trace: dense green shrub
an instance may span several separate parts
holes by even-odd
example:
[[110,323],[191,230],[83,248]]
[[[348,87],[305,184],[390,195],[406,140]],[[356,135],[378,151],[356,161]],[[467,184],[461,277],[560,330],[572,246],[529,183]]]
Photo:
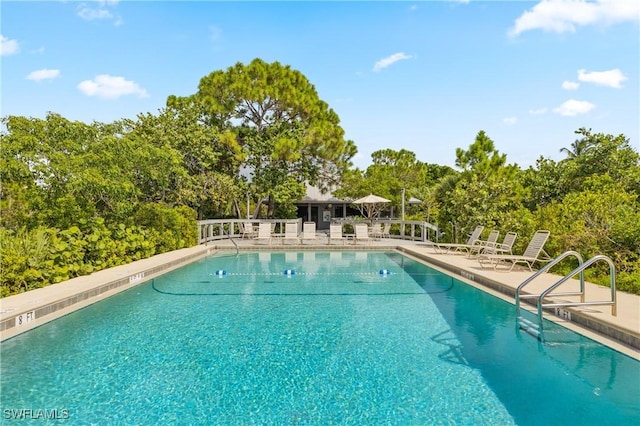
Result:
[[196,244],[197,234],[194,210],[185,207],[173,208],[157,205],[153,205],[144,211],[142,217],[147,219],[149,227],[120,224],[108,227],[103,218],[81,219],[77,225],[61,231],[51,228],[37,228],[29,231],[25,227],[16,232],[0,227],[0,236],[2,255],[0,259],[0,298],[52,284],[111,267],[150,257],[155,254],[190,246]]
[[148,203],[140,206],[134,217],[134,222],[139,225],[153,231],[156,243],[156,248],[158,252],[165,252],[195,245],[197,241],[196,212],[188,207],[184,206],[172,207],[159,203]]
[[43,228],[39,228],[29,231],[23,228],[16,232],[5,229],[0,229],[0,240],[2,255],[0,259],[0,296],[3,297],[12,294],[26,291],[44,286],[50,283],[50,279],[53,275],[54,266],[51,258],[52,244],[51,232]]

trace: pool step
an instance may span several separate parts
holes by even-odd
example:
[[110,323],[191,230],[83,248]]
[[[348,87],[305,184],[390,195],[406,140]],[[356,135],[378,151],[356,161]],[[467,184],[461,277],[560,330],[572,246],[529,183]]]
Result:
[[523,330],[537,339],[541,339],[540,326],[537,324],[521,316],[518,316],[518,324],[519,328]]

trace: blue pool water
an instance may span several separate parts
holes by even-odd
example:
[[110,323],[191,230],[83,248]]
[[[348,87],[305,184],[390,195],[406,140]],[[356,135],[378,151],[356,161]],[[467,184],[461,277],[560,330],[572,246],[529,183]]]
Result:
[[42,417],[58,415],[51,423],[84,424],[352,424],[357,425],[494,424],[546,425],[550,424],[611,425],[637,425],[640,420],[640,362],[548,322],[545,324],[549,346],[515,330],[514,306],[397,253],[309,252],[252,253],[206,258],[2,343],[0,364],[2,423],[9,423],[23,412],[23,417],[41,416],[34,424],[48,424]]

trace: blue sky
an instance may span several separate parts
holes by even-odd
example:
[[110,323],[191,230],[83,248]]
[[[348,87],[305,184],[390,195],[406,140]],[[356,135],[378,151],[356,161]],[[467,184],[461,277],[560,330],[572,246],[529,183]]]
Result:
[[635,148],[640,150],[640,72],[640,2],[628,0],[548,1],[457,1],[331,2],[95,1],[1,2],[1,115],[43,117],[50,110],[72,120],[109,122],[143,113],[157,113],[169,96],[195,94],[200,78],[216,70],[224,70],[238,62],[249,63],[253,58],[280,62],[302,72],[316,88],[321,99],[338,113],[347,138],[354,140],[359,152],[353,163],[362,169],[370,164],[372,151],[389,148],[412,150],[420,161],[454,166],[456,148],[467,148],[483,129],[509,161],[526,168],[541,156],[561,160],[560,148],[571,146],[578,128],[585,127],[599,133],[624,134]]

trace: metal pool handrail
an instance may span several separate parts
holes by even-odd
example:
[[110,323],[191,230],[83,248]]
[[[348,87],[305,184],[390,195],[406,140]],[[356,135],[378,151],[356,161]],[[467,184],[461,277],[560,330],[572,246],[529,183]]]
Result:
[[[520,313],[520,299],[535,298],[539,296],[534,294],[528,295],[520,295],[522,289],[540,275],[546,272],[561,261],[570,256],[574,256],[578,259],[579,265],[583,265],[583,258],[577,251],[566,251],[554,259],[542,268],[536,272],[520,284],[516,289],[515,298],[516,312],[519,317]],[[581,301],[584,301],[584,274],[583,270],[580,270],[580,291],[576,292],[558,293],[558,295],[581,295]]]
[[[545,307],[581,306],[594,305],[611,305],[611,312],[612,316],[617,316],[617,306],[615,278],[616,276],[614,263],[610,258],[604,255],[597,255],[585,262],[553,285],[548,288],[539,295],[537,305],[539,318],[541,317],[542,309]],[[583,272],[583,270],[600,260],[604,260],[609,265],[610,273],[610,281],[611,301],[604,301],[584,302],[584,300],[577,302],[547,303],[543,305],[542,300],[552,291],[560,285],[577,274]]]
[[[611,315],[617,316],[617,303],[615,286],[615,266],[612,260],[608,257],[604,255],[598,255],[593,257],[585,262],[582,262],[581,256],[575,252],[565,252],[545,267],[527,279],[517,288],[516,293],[517,319],[518,326],[544,343],[543,322],[543,308],[555,308],[577,306],[611,305]],[[610,270],[610,278],[611,300],[586,302],[584,288],[584,270],[596,262],[603,260],[608,263]],[[521,296],[519,293],[522,288],[536,277],[550,268],[550,267],[569,255],[575,255],[579,260],[579,266],[538,295],[525,295]],[[580,302],[575,302],[543,303],[544,299],[555,289],[578,274],[580,274],[580,292],[555,293],[554,295],[580,295]],[[520,316],[520,309],[519,300],[522,298],[537,298],[537,324]]]

